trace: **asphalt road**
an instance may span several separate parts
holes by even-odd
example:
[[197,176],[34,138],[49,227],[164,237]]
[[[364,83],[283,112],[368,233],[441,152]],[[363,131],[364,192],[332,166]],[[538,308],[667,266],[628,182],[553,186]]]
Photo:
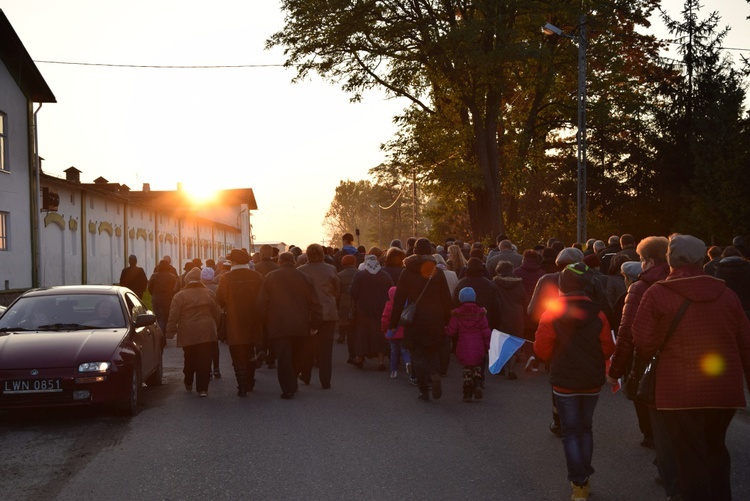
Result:
[[[165,386],[145,389],[141,414],[131,419],[113,416],[104,410],[53,411],[0,415],[0,499],[5,500],[95,500],[366,499],[429,499],[564,500],[570,497],[561,442],[547,430],[550,419],[550,390],[545,373],[523,374],[515,382],[496,376],[488,378],[483,402],[462,403],[461,371],[454,359],[445,382],[442,400],[422,403],[403,374],[394,381],[369,361],[362,370],[346,364],[345,346],[335,344],[332,389],[322,390],[314,372],[312,385],[302,386],[294,400],[281,400],[275,370],[260,369],[255,390],[247,399],[237,398],[228,349],[222,344],[222,379],[211,382],[208,399],[186,392],[181,382],[182,353],[171,340],[165,354]],[[600,501],[664,500],[652,463],[653,451],[639,446],[640,436],[630,401],[603,391],[595,415],[595,447],[592,498]],[[750,413],[740,410],[729,430],[728,443],[732,457],[734,499],[750,499]]]

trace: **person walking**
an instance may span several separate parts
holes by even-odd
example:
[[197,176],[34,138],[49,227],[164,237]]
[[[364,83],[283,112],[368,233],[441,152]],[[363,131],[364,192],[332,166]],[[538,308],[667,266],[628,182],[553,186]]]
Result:
[[200,269],[196,267],[190,270],[185,276],[186,286],[174,296],[170,309],[166,333],[166,338],[171,339],[177,337],[177,346],[183,348],[184,354],[184,384],[187,391],[192,391],[194,379],[199,397],[207,397],[210,378],[211,358],[211,342],[217,339],[217,329],[220,319],[221,311],[214,293],[207,289],[200,279]]
[[148,285],[148,279],[143,269],[143,268],[137,266],[137,257],[131,254],[128,258],[129,266],[122,270],[119,282],[119,286],[129,287],[141,300]]
[[459,292],[458,297],[461,305],[451,311],[451,316],[446,329],[446,335],[457,338],[456,351],[456,358],[463,367],[463,401],[467,403],[472,402],[472,397],[478,400],[483,398],[482,383],[482,366],[490,344],[491,331],[487,319],[487,310],[477,304],[475,291],[470,287],[464,287]]
[[300,365],[302,353],[309,338],[319,327],[322,322],[322,308],[312,279],[295,267],[295,255],[289,252],[280,253],[278,261],[279,269],[270,272],[265,276],[257,302],[262,320],[267,327],[269,341],[273,345],[277,359],[277,376],[282,392],[281,399],[293,399],[298,389],[297,376],[301,371]]
[[[506,261],[499,261],[496,266],[493,282],[497,290],[499,301],[498,323],[496,329],[516,337],[523,338],[524,332],[524,322],[528,300],[522,278],[514,276],[513,264]],[[519,356],[515,353],[506,364],[508,380],[518,379],[514,369]]]
[[590,487],[589,477],[595,472],[591,464],[593,453],[593,416],[601,387],[605,382],[605,361],[614,353],[614,342],[611,336],[609,322],[599,306],[584,293],[593,277],[591,270],[583,263],[567,265],[559,275],[560,311],[547,310],[542,314],[534,343],[534,351],[540,359],[550,362],[550,381],[561,425],[562,442],[567,464],[568,478],[572,488],[572,501],[588,500]]
[[[232,360],[239,397],[245,397],[254,390],[257,352],[263,345],[263,332],[260,312],[258,311],[257,300],[263,281],[262,274],[249,268],[250,257],[248,253],[239,249],[234,249],[229,253],[230,271],[222,275],[216,294],[219,305],[225,311],[226,339]],[[214,377],[217,377],[215,367]]]
[[332,353],[336,324],[339,318],[337,303],[340,296],[340,285],[335,265],[324,262],[325,252],[321,244],[311,244],[307,248],[308,263],[297,269],[311,278],[322,309],[322,321],[318,327],[316,332],[309,340],[308,352],[306,357],[307,361],[301,374],[301,379],[305,384],[309,384],[314,360],[317,360],[319,381],[323,389],[330,389],[332,373]]
[[[738,408],[744,409],[746,405],[743,378],[750,382],[750,322],[744,312],[739,298],[723,281],[705,274],[702,267],[706,249],[705,244],[695,236],[678,234],[670,237],[667,255],[670,272],[666,280],[653,284],[644,294],[633,324],[633,340],[637,353],[649,360],[658,350],[661,354],[656,372],[655,409],[664,420],[675,454],[679,492],[683,500],[731,500],[730,456],[725,443],[727,430]],[[667,339],[666,334],[675,321],[671,336]],[[675,320],[679,312],[682,319]]]
[[339,321],[338,325],[339,335],[337,341],[339,343],[347,342],[348,354],[347,363],[353,364],[355,360],[356,346],[356,340],[354,328],[354,304],[349,292],[350,286],[357,271],[356,257],[349,255],[342,257],[342,269],[338,274],[340,292],[338,309],[339,313]]
[[361,369],[366,358],[378,356],[378,371],[386,372],[385,355],[389,350],[388,343],[384,338],[381,329],[381,319],[383,310],[388,299],[388,289],[394,285],[389,275],[382,270],[376,256],[368,253],[363,263],[363,268],[354,275],[350,289],[350,293],[355,305],[356,356],[354,364]]
[[432,246],[427,238],[419,238],[414,245],[414,255],[405,260],[405,269],[399,280],[388,329],[395,329],[399,324],[401,314],[407,301],[411,304],[417,303],[414,318],[411,324],[404,327],[404,346],[410,351],[418,381],[419,392],[418,399],[424,402],[430,401],[429,384],[432,383],[432,397],[438,400],[442,395],[440,371],[439,349],[445,338],[445,327],[450,319],[451,301],[449,289],[443,271],[439,269],[432,255]]
[[393,308],[393,301],[396,291],[396,286],[391,286],[388,291],[389,300],[385,304],[381,318],[381,328],[390,346],[390,378],[395,380],[398,376],[399,361],[403,363],[407,374],[412,382],[417,382],[413,375],[411,356],[408,351],[403,345],[403,336],[404,330],[403,326],[399,326],[395,331],[388,329],[390,318]]
[[172,272],[172,268],[168,261],[162,259],[157,266],[156,270],[149,280],[147,288],[151,295],[152,299],[152,307],[159,326],[162,332],[166,333],[167,323],[172,300],[174,296],[178,277]]

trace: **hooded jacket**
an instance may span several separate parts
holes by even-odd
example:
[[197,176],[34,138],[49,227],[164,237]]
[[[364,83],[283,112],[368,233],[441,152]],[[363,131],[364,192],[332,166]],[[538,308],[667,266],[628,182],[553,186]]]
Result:
[[543,313],[539,323],[534,344],[534,351],[540,359],[550,361],[550,382],[553,386],[554,391],[562,393],[597,393],[605,382],[605,362],[614,351],[614,344],[607,319],[599,306],[586,296],[576,295],[561,295],[560,311],[548,310]]
[[[396,292],[396,287],[394,286],[388,290],[388,295],[389,299],[386,303],[384,307],[381,319],[381,330],[385,333],[387,332],[393,307],[393,302]],[[399,326],[395,331],[394,336],[390,339],[403,339],[404,333],[404,326]]]
[[466,302],[450,312],[450,320],[446,329],[446,334],[452,337],[459,336],[456,348],[456,357],[459,363],[464,366],[480,366],[489,348],[491,333],[487,320],[487,311],[476,303]]
[[656,409],[745,408],[743,371],[746,379],[750,376],[750,322],[743,311],[738,297],[719,279],[706,275],[699,265],[686,265],[672,270],[666,280],[657,282],[645,292],[632,327],[633,341],[637,352],[647,359],[655,353],[665,338],[669,325],[686,299],[691,301],[678,325],[662,351],[656,375]]
[[167,326],[166,338],[172,339],[177,335],[177,346],[181,347],[217,341],[217,329],[220,319],[221,311],[214,293],[205,287],[200,280],[200,275],[198,271],[196,280],[189,280],[186,286],[174,296],[171,304]]

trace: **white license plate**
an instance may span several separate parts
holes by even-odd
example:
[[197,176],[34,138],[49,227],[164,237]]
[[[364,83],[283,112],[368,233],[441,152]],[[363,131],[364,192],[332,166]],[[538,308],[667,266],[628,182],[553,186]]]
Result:
[[63,391],[62,384],[60,379],[33,379],[29,380],[7,380],[3,381],[3,394],[22,394],[45,393],[54,393]]

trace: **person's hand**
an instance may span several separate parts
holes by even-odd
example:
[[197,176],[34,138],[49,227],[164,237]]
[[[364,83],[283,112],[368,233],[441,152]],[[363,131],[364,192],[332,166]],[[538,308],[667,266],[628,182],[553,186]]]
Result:
[[613,378],[608,375],[606,377],[607,383],[611,385],[612,386],[614,386],[618,384],[618,380]]

